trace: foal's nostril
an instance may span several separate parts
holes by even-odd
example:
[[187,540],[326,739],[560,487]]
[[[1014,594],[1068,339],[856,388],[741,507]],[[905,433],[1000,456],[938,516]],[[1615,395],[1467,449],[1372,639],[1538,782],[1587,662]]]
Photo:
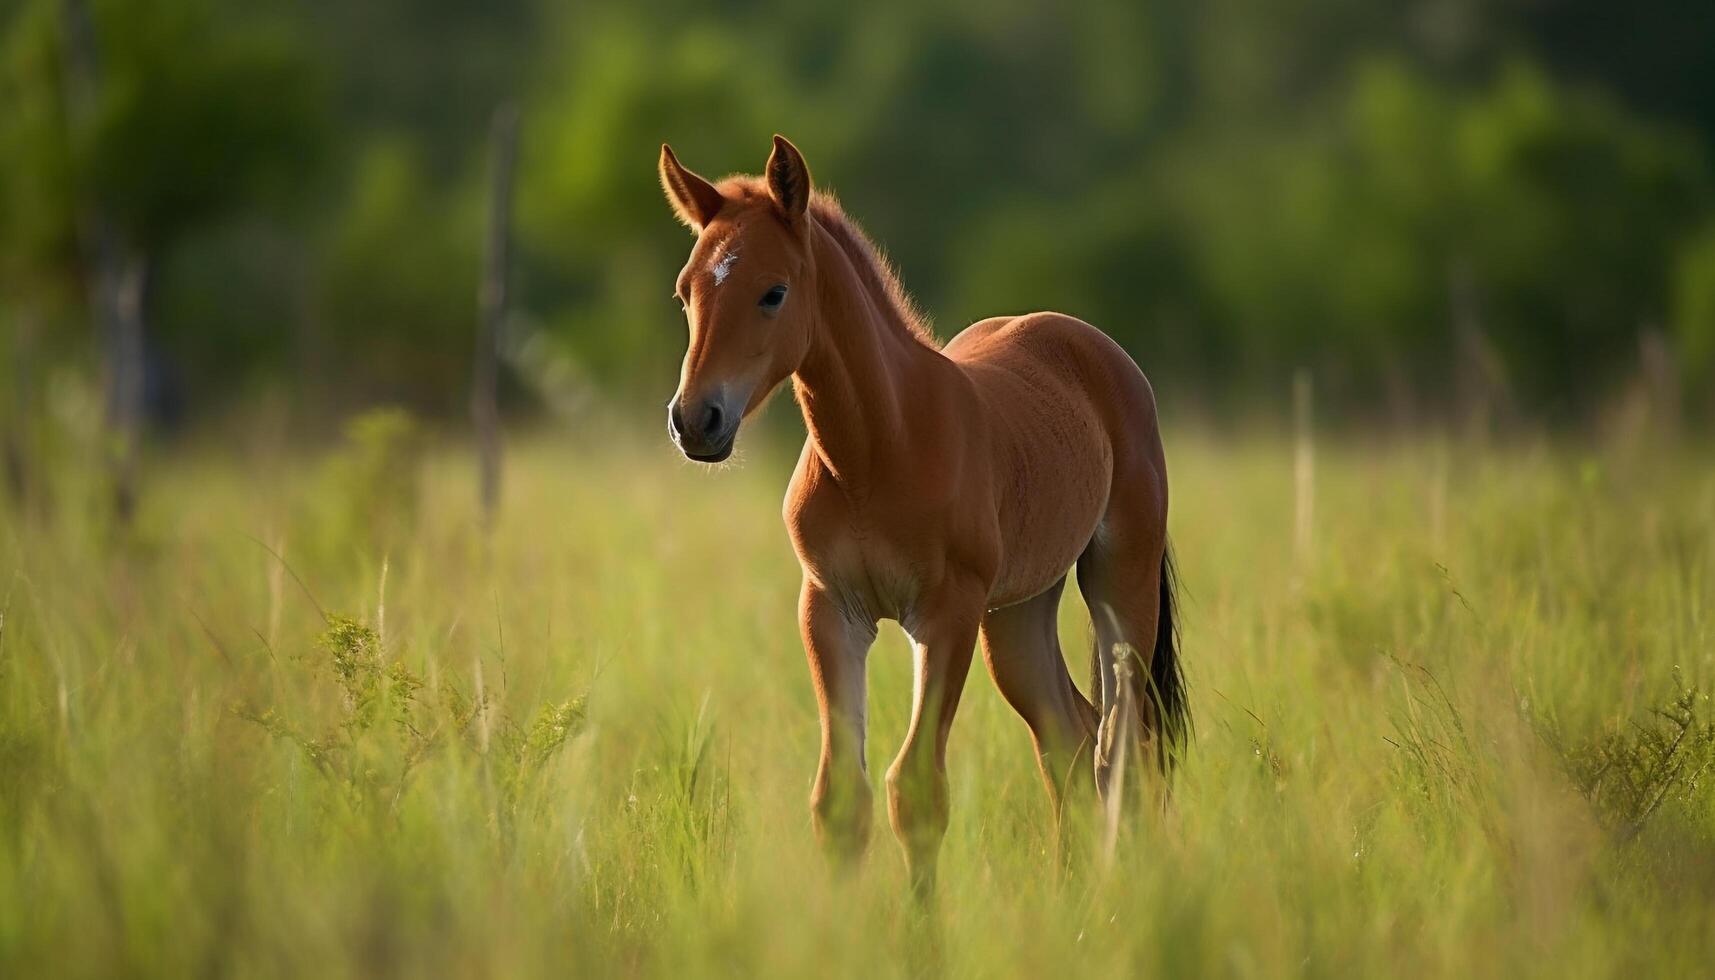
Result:
[[707,408],[705,424],[703,430],[705,436],[714,436],[722,430],[723,412],[719,404],[715,402],[710,402]]

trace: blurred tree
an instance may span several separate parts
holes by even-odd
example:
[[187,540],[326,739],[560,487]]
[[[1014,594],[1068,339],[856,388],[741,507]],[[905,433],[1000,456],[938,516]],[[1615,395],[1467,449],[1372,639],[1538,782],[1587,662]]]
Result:
[[1495,15],[1519,46],[1530,48],[1559,75],[1587,86],[1599,87],[1645,115],[1681,121],[1701,133],[1705,146],[1715,146],[1715,57],[1715,6],[1701,0],[1662,0],[1618,6],[1599,0],[1558,0],[1552,3],[1514,0]]
[[65,131],[55,0],[17,0],[0,15],[0,132],[11,151],[0,164],[0,273],[16,322],[56,323],[79,304],[71,205],[98,198],[151,270],[152,347],[202,402],[237,396],[251,380],[286,376],[314,407],[400,400],[439,414],[458,411],[469,364],[469,298],[480,271],[485,131],[491,106],[517,93],[532,122],[519,153],[517,302],[531,345],[607,391],[670,388],[683,326],[665,292],[688,244],[661,204],[652,164],[662,139],[710,173],[760,167],[771,132],[786,131],[806,149],[817,181],[840,192],[948,335],[976,316],[1054,306],[1113,331],[1167,389],[1163,401],[1223,409],[1279,402],[1294,369],[1310,366],[1329,411],[1386,401],[1405,420],[1454,408],[1459,378],[1480,375],[1532,417],[1577,421],[1598,410],[1637,363],[1641,325],[1671,322],[1687,358],[1696,346],[1702,254],[1693,230],[1710,225],[1715,92],[1701,48],[1715,17],[1684,0],[1653,0],[1621,17],[1588,2],[1292,0],[1275,5],[1157,0],[1050,9],[1024,0],[877,1],[861,12],[767,0],[717,4],[596,0],[573,9],[533,0],[471,5],[448,0],[259,0],[240,10],[206,0],[90,0],[109,80],[89,124]]
[[0,296],[6,297],[0,320],[6,343],[0,347],[0,369],[10,392],[0,408],[0,460],[11,496],[19,502],[37,498],[37,445],[40,440],[38,372],[50,357],[56,332],[48,329],[75,300],[77,262],[72,229],[69,155],[59,108],[61,79],[53,7],[36,5],[15,11],[0,42],[0,146],[7,147],[5,164],[0,167]]
[[1673,254],[1708,203],[1704,163],[1694,146],[1670,133],[1628,120],[1604,100],[1559,92],[1535,70],[1514,68],[1504,76],[1492,98],[1465,111],[1456,132],[1462,176],[1469,182],[1471,227],[1463,242],[1475,262],[1493,336],[1529,404],[1563,414],[1585,405],[1624,369],[1633,365],[1640,325],[1665,317]]
[[48,3],[33,3],[15,10],[0,41],[0,146],[6,146],[4,166],[0,166],[0,285],[14,309],[28,305],[44,316],[64,306],[76,292],[76,245],[73,234],[71,161],[61,109],[61,64],[57,43],[56,9]]
[[314,87],[289,36],[255,9],[241,22],[202,3],[132,4],[108,0],[25,0],[6,19],[6,133],[15,147],[0,183],[0,212],[9,218],[0,245],[0,274],[16,289],[22,322],[69,316],[74,306],[63,283],[81,278],[86,307],[99,325],[109,381],[109,418],[117,436],[116,502],[122,517],[131,507],[136,432],[148,384],[149,343],[145,332],[152,303],[151,272],[191,232],[235,210],[265,203],[282,183],[304,172],[313,157],[316,110]]
[[466,404],[473,313],[470,300],[478,288],[482,237],[482,198],[474,183],[454,195],[435,190],[413,143],[400,139],[373,141],[354,172],[348,198],[340,205],[318,268],[317,315],[334,353],[323,362],[325,374],[313,380],[357,403],[398,401],[444,415]]
[[1706,411],[1715,410],[1715,224],[1709,224],[1684,251],[1675,268],[1672,321],[1685,390],[1700,394],[1698,407]]

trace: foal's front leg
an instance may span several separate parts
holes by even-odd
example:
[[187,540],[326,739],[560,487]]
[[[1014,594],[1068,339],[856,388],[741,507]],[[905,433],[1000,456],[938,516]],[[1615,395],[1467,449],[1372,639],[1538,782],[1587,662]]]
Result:
[[865,754],[867,680],[865,660],[876,633],[875,622],[852,617],[824,591],[806,579],[801,593],[800,619],[811,675],[817,696],[821,725],[821,753],[811,797],[812,819],[817,835],[826,850],[839,861],[856,857],[865,847],[871,825],[872,801]]
[[949,820],[949,792],[945,766],[946,743],[971,662],[985,597],[981,590],[943,594],[913,615],[907,628],[913,638],[914,672],[913,712],[905,741],[887,776],[890,822],[904,849],[913,889],[924,896],[933,890],[938,852]]

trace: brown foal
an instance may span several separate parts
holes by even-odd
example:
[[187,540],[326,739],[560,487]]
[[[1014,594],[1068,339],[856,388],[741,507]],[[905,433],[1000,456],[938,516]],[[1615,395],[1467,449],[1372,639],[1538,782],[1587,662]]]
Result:
[[[872,808],[866,758],[866,658],[881,619],[896,619],[914,644],[914,690],[909,732],[886,776],[888,814],[916,885],[928,888],[949,816],[944,748],[977,642],[998,689],[1029,726],[1056,813],[1069,778],[1093,761],[1097,787],[1107,791],[1110,746],[1132,742],[1164,766],[1189,725],[1172,613],[1165,464],[1151,385],[1130,357],[1106,335],[1069,315],[1039,313],[982,320],[939,349],[888,265],[832,198],[813,189],[803,156],[777,135],[763,176],[705,181],[662,146],[660,178],[672,207],[698,238],[674,289],[689,321],[689,345],[668,417],[673,440],[691,460],[716,463],[729,457],[740,425],[789,376],[809,432],[784,502],[784,520],[803,569],[800,623],[821,716],[821,754],[811,799],[814,826],[829,850],[856,855],[867,841]],[[1072,565],[1096,627],[1091,704],[1070,678],[1057,639],[1055,611]],[[1139,669],[1115,669],[1128,656]]]

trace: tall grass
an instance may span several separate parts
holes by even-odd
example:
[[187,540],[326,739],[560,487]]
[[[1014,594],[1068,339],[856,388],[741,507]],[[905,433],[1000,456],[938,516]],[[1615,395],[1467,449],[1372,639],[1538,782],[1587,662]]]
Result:
[[[7,513],[0,543],[0,976],[56,975],[951,975],[1701,975],[1715,959],[1715,748],[1708,694],[1715,681],[1715,477],[1706,457],[1421,445],[1318,447],[1314,537],[1296,554],[1293,447],[1287,441],[1173,437],[1174,534],[1185,585],[1184,650],[1198,728],[1166,815],[1130,825],[1111,865],[1089,852],[1062,866],[1024,728],[976,669],[951,740],[952,817],[936,914],[920,922],[884,822],[856,873],[834,874],[815,851],[806,806],[818,729],[794,619],[797,569],[777,516],[789,457],[756,447],[748,464],[711,473],[673,459],[663,440],[585,433],[517,446],[492,535],[480,531],[468,455],[425,447],[396,420],[368,423],[333,461],[273,453],[237,461],[209,452],[156,461],[135,532],[120,537],[68,488],[52,510]],[[910,685],[905,641],[886,630],[871,657],[872,771],[880,771],[904,732]],[[1070,599],[1063,642],[1083,677],[1084,614]]]

